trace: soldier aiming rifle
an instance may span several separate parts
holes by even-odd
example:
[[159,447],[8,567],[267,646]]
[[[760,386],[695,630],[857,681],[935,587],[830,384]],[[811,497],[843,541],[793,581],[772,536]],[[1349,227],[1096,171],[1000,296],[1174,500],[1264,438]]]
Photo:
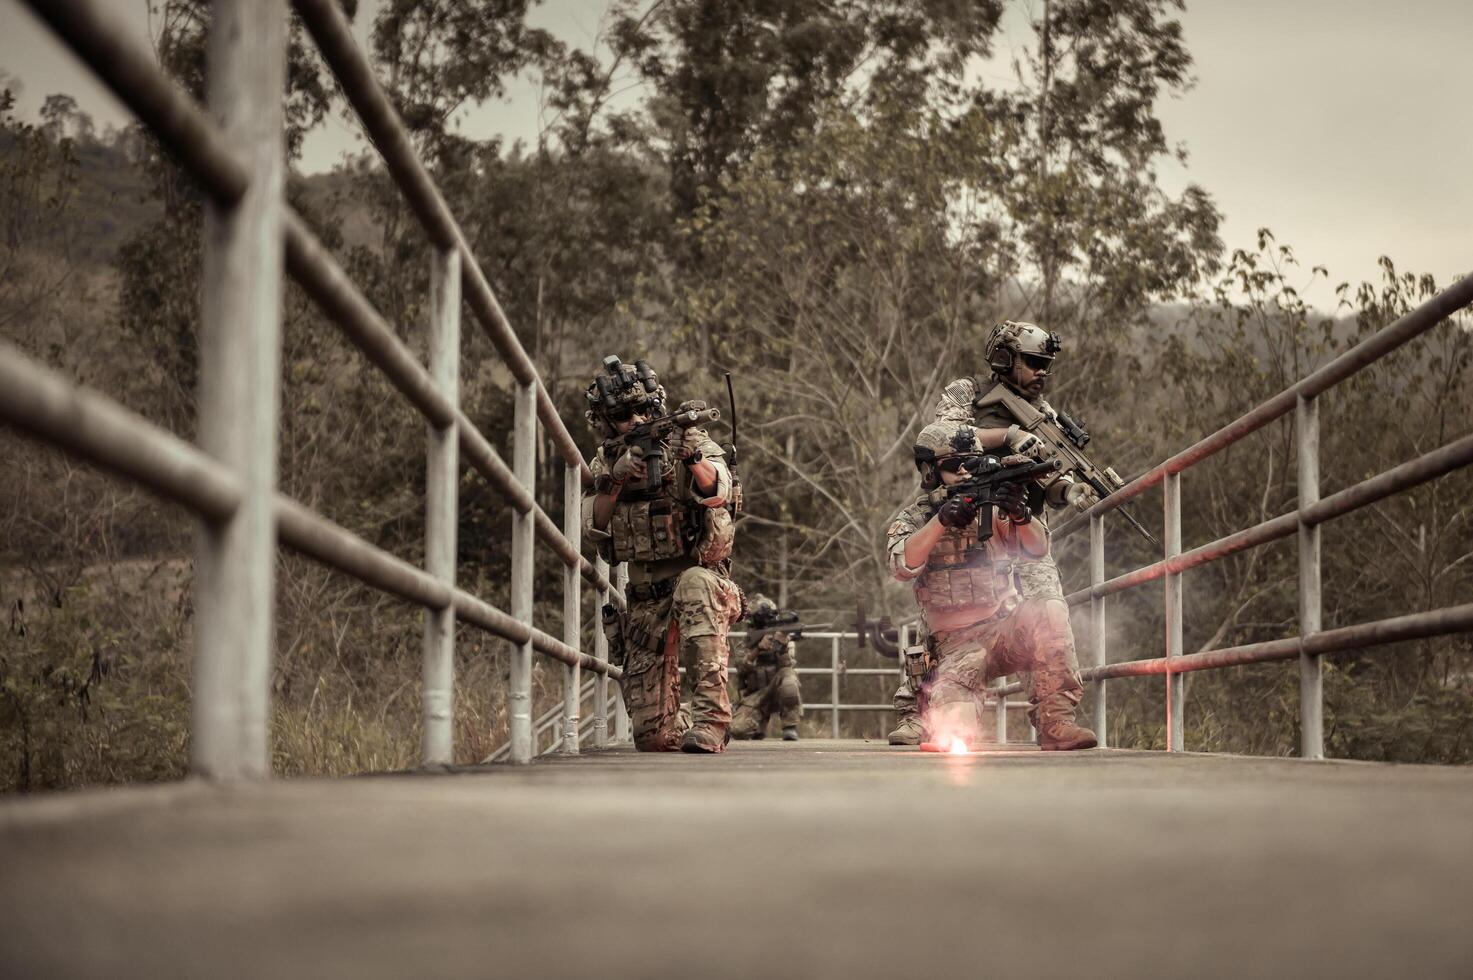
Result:
[[[689,402],[666,414],[664,388],[643,360],[630,367],[611,355],[586,392],[588,421],[605,440],[589,464],[595,479],[584,495],[584,531],[609,562],[628,562],[627,608],[621,612],[610,605],[603,612],[612,660],[622,663],[625,675],[620,686],[631,721],[636,749],[644,751],[722,752],[727,742],[731,715],[727,677],[727,629],[740,616],[741,594],[729,576],[737,495],[723,452],[701,426],[719,416],[701,402]],[[692,712],[681,709],[678,666],[684,658],[693,689]]]
[[731,731],[734,739],[762,739],[769,719],[774,712],[779,713],[784,741],[796,741],[799,737],[798,726],[801,715],[801,688],[796,671],[795,640],[800,639],[804,630],[824,628],[832,624],[805,625],[792,610],[778,610],[777,605],[763,595],[756,595],[749,604],[746,649],[738,664],[738,683],[741,699],[734,715]]

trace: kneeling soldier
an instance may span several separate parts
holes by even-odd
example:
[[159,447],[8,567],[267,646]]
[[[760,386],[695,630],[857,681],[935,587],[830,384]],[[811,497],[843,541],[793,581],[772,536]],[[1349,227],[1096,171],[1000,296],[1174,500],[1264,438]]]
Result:
[[1097,744],[1094,733],[1073,723],[1082,694],[1067,606],[1061,599],[1023,598],[1015,585],[1015,564],[1048,555],[1048,529],[1033,519],[1022,482],[1000,484],[985,498],[946,490],[970,479],[969,469],[985,458],[978,451],[972,425],[940,422],[924,427],[914,451],[925,494],[897,515],[887,531],[891,570],[901,581],[912,581],[928,636],[921,673],[926,710],[923,722],[933,740],[976,737],[984,689],[991,679],[1015,673],[1026,675],[1033,722],[1043,750],[1087,749]]
[[738,688],[742,696],[730,731],[734,739],[762,739],[770,716],[775,710],[779,712],[784,741],[795,741],[799,739],[798,726],[801,715],[801,690],[796,670],[796,658],[792,633],[780,627],[777,605],[764,596],[758,595],[750,602],[746,650],[738,665]]
[[[720,415],[699,402],[684,402],[673,415],[666,415],[665,391],[643,360],[630,367],[611,355],[604,360],[605,371],[587,388],[588,421],[605,440],[589,464],[595,480],[584,496],[584,531],[610,562],[629,562],[626,610],[604,610],[612,660],[623,665],[622,693],[630,718],[637,750],[721,753],[727,741],[731,714],[727,683],[727,628],[740,617],[741,594],[728,575],[735,528],[727,503],[732,497],[732,480],[721,449],[699,425]],[[679,660],[684,659],[693,689],[692,713],[680,707]]]

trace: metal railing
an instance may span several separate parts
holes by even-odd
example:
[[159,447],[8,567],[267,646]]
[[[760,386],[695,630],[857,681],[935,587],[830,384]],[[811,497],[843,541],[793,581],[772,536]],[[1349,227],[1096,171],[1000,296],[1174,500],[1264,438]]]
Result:
[[[1473,630],[1473,602],[1329,630],[1322,630],[1320,526],[1326,522],[1473,463],[1473,434],[1325,497],[1320,497],[1318,396],[1473,303],[1473,278],[1470,274],[1246,414],[1152,468],[1059,529],[1058,539],[1089,523],[1090,586],[1065,597],[1070,606],[1089,603],[1091,664],[1080,673],[1092,686],[1093,726],[1104,746],[1106,738],[1106,681],[1112,678],[1165,674],[1167,746],[1170,751],[1183,750],[1183,676],[1186,672],[1260,662],[1298,659],[1300,670],[1301,756],[1314,759],[1324,758],[1322,656],[1375,645]],[[1191,569],[1238,552],[1298,534],[1298,636],[1183,655],[1182,575]],[[1181,537],[1181,473],[1294,410],[1299,504],[1295,510],[1184,552]],[[1159,579],[1165,579],[1165,657],[1109,664],[1106,658],[1105,597]],[[1111,511],[1159,483],[1164,483],[1164,551],[1161,561],[1105,579],[1104,520]],[[1004,689],[1011,693],[1022,689],[1016,683]]]
[[[825,702],[802,702],[803,711],[816,710],[830,712],[831,738],[840,739],[840,720],[842,712],[894,712],[894,703],[844,703],[842,686],[843,677],[892,677],[897,684],[904,675],[901,666],[873,668],[848,666],[842,655],[843,645],[848,642],[858,645],[859,633],[822,631],[804,634],[799,643],[809,640],[829,642],[829,665],[821,667],[796,667],[796,673],[801,676],[827,676],[830,680],[829,687],[830,699]],[[1008,709],[1019,710],[1026,709],[1031,705],[1022,701],[1009,701],[1006,693],[990,693],[986,700],[989,706],[1001,702]],[[742,654],[735,641],[746,638],[745,630],[728,634],[733,643],[728,675],[734,676],[738,669],[734,663]],[[1004,713],[997,724],[999,742],[1007,742]]]
[[[594,585],[598,603],[623,603],[620,578],[580,555],[581,489],[590,472],[465,239],[333,0],[295,0],[295,6],[432,244],[428,368],[418,360],[284,199],[283,103],[287,12],[284,0],[213,0],[208,69],[209,114],[178,88],[104,0],[26,0],[29,5],[158,137],[206,192],[197,448],[0,342],[0,419],[178,503],[200,518],[203,530],[197,555],[191,770],[215,778],[267,776],[270,652],[276,543],[425,608],[422,761],[432,767],[452,762],[454,625],[462,621],[511,642],[509,757],[520,764],[532,759],[531,660],[533,650],[564,663],[560,728],[568,752],[579,748],[581,670],[595,672],[593,744],[607,745],[608,680],[623,673],[609,664],[602,631],[595,628],[593,653],[581,651],[581,580]],[[276,491],[276,475],[283,268],[427,421],[426,567],[414,567]],[[461,458],[505,495],[514,509],[509,613],[458,588],[455,579],[457,476]],[[465,301],[516,379],[512,466],[508,466],[459,406],[460,315]],[[564,564],[562,637],[551,636],[533,625],[533,540],[547,543]],[[535,501],[535,450],[539,420],[563,461],[563,527],[558,527]]]

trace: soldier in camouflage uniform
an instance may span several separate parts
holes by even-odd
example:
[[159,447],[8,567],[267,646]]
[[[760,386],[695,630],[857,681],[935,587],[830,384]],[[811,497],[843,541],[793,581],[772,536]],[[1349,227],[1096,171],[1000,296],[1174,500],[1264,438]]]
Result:
[[799,740],[798,726],[801,716],[801,690],[796,670],[796,658],[793,639],[786,631],[770,628],[776,624],[777,605],[764,596],[758,595],[750,602],[746,650],[738,665],[738,688],[742,695],[730,730],[734,739],[763,739],[770,715],[779,711],[784,741]]
[[1095,734],[1073,721],[1082,692],[1067,608],[1061,598],[1025,598],[1015,587],[1014,569],[1020,561],[1036,561],[1048,554],[1048,528],[1033,519],[1023,486],[1006,484],[995,492],[991,537],[980,535],[978,503],[963,496],[947,496],[944,487],[965,479],[959,465],[977,456],[975,429],[966,423],[932,423],[921,431],[915,450],[924,493],[896,515],[888,530],[889,561],[896,579],[913,582],[927,634],[923,686],[927,707],[923,724],[934,740],[953,736],[970,739],[978,734],[979,711],[987,681],[1014,673],[1024,675],[1032,708],[1029,712],[1043,750],[1071,750],[1096,746]]
[[[613,357],[605,358],[605,375],[588,388],[588,421],[605,440],[589,464],[595,480],[584,493],[584,533],[610,562],[628,561],[627,609],[604,611],[612,658],[624,668],[621,687],[637,750],[720,753],[727,744],[731,713],[727,681],[728,629],[741,615],[742,595],[728,575],[735,528],[727,505],[732,496],[732,479],[721,449],[702,428],[677,428],[661,445],[654,475],[638,447],[626,450],[613,441],[640,424],[666,414],[664,389],[642,360],[633,369]],[[692,711],[681,708],[678,667],[683,658],[693,688]]]
[[[1048,458],[1052,450],[1046,442],[1020,428],[1019,399],[1038,412],[1053,413],[1042,396],[1062,346],[1058,336],[1029,323],[1006,321],[993,328],[983,352],[992,371],[989,379],[959,378],[946,385],[932,421],[963,423],[975,426],[978,445],[984,449],[1017,453],[1036,459]],[[1046,487],[1030,487],[1029,505],[1037,520],[1046,522],[1046,508],[1087,507],[1097,500],[1092,489],[1063,474]],[[1037,560],[1019,560],[1015,569],[1023,598],[1063,599],[1064,595],[1058,570],[1051,553]],[[909,679],[904,679],[893,698],[899,722],[888,738],[891,744],[918,744],[923,737],[914,689]]]

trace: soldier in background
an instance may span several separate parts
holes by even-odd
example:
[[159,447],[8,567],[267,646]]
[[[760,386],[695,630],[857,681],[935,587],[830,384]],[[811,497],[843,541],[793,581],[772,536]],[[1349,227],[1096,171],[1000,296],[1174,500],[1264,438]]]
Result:
[[[706,411],[703,403],[683,403],[677,415],[666,415],[666,395],[654,372],[641,360],[632,368],[611,355],[604,360],[605,371],[587,388],[587,420],[604,440],[589,464],[595,480],[583,496],[585,532],[609,562],[628,561],[627,607],[622,613],[610,606],[604,609],[611,659],[624,668],[621,688],[639,751],[723,752],[731,719],[727,679],[727,628],[741,616],[741,592],[728,575],[735,530],[728,503],[732,496],[732,478],[721,449],[693,420]],[[691,712],[680,707],[679,660],[684,659],[693,690]]]
[[769,718],[775,711],[779,713],[784,741],[795,741],[799,739],[798,726],[801,716],[801,689],[796,670],[796,658],[792,634],[780,627],[777,605],[765,596],[756,595],[749,605],[746,649],[738,664],[738,687],[741,699],[734,716],[731,731],[733,739],[763,739]]
[[[1031,704],[1030,716],[1043,750],[1074,750],[1097,745],[1094,733],[1075,724],[1074,716],[1082,694],[1067,606],[1059,599],[1028,598],[1019,593],[1013,572],[1017,561],[1038,561],[1049,553],[1048,529],[1033,518],[1022,483],[1004,484],[991,492],[992,515],[983,518],[977,499],[946,493],[945,487],[967,479],[961,468],[978,457],[975,430],[965,423],[938,422],[923,428],[914,450],[924,491],[913,504],[899,511],[887,530],[890,565],[895,578],[913,583],[927,635],[918,670],[907,664],[907,675],[925,677],[927,704],[922,722],[933,739],[954,736],[969,740],[978,733],[979,712],[986,684],[994,678],[1016,673],[1023,675]],[[980,527],[979,520],[990,520],[990,528]]]
[[[1026,411],[1053,413],[1043,396],[1062,345],[1059,336],[1030,323],[1005,321],[992,329],[983,352],[991,372],[987,379],[965,377],[949,382],[935,410],[933,421],[963,423],[975,427],[977,445],[980,449],[1019,454],[1035,459],[1048,459],[1053,449],[1045,441],[1022,429]],[[1047,523],[1047,508],[1088,507],[1099,499],[1092,489],[1063,474],[1046,487],[1030,486],[1028,504],[1036,520]],[[1051,553],[1035,560],[1021,559],[1015,567],[1020,593],[1025,598],[1062,600],[1064,595],[1057,567]],[[893,699],[899,722],[889,736],[889,744],[917,744],[924,739],[915,692],[909,680],[904,678]]]

